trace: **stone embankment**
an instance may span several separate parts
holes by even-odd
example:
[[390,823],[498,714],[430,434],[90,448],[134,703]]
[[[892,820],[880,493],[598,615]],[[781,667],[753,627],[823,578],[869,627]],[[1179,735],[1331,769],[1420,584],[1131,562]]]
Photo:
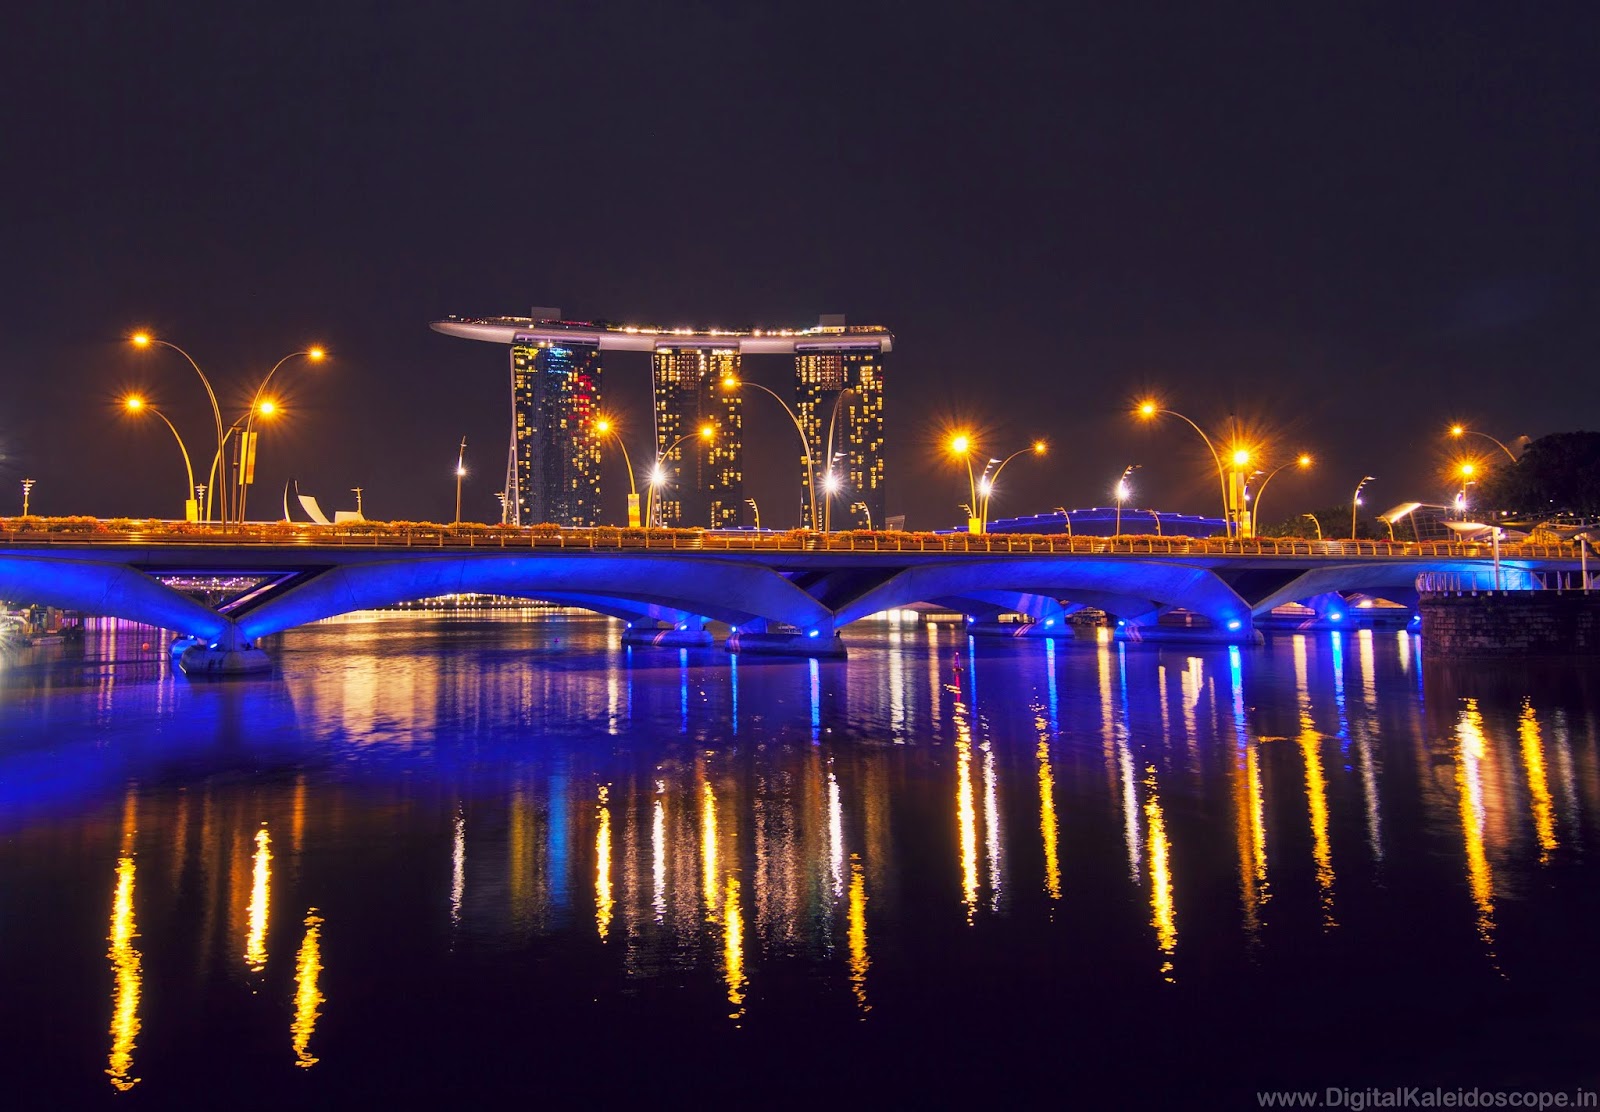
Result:
[[1585,592],[1581,588],[1507,591],[1424,592],[1419,599],[1421,630],[1425,651],[1433,657],[1459,659],[1576,656],[1600,657],[1600,590]]

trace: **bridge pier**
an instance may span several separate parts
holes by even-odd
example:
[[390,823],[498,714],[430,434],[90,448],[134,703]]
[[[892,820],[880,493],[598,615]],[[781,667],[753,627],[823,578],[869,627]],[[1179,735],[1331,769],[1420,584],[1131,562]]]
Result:
[[772,630],[769,621],[758,619],[735,628],[726,641],[726,647],[730,652],[766,655],[776,655],[836,659],[847,658],[847,648],[831,622],[824,622],[812,628],[798,630],[791,628]]
[[1220,644],[1264,644],[1265,638],[1261,631],[1255,628],[1248,611],[1235,618],[1226,618],[1219,622],[1214,619],[1206,626],[1161,625],[1157,614],[1131,621],[1119,621],[1114,632],[1115,639],[1135,643]]
[[715,639],[706,627],[706,618],[684,614],[679,616],[677,621],[667,620],[643,619],[630,621],[621,638],[623,645],[646,647],[650,646],[679,648],[692,647],[711,647],[715,645]]
[[1040,637],[1073,638],[1076,632],[1067,619],[1071,613],[1084,609],[1084,604],[1063,604],[1056,600],[1029,595],[1015,612],[1023,614],[1027,620],[1016,622],[1002,622],[998,620],[999,609],[969,617],[967,632],[973,636],[1004,637]]
[[218,638],[186,648],[178,657],[178,665],[186,676],[225,678],[265,673],[271,670],[272,662],[266,653],[244,638],[236,623],[230,622]]

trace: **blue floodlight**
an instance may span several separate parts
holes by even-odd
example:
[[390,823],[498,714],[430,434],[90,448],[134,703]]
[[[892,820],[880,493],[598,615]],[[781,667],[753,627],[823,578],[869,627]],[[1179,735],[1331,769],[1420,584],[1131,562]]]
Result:
[[1227,621],[1227,628],[1230,630],[1236,630],[1240,628],[1241,623],[1238,619]]
[[1342,620],[1343,614],[1339,612],[1331,612],[1329,616],[1331,620],[1337,622]]
[[814,629],[808,632],[808,637],[815,638],[819,636],[819,631]]

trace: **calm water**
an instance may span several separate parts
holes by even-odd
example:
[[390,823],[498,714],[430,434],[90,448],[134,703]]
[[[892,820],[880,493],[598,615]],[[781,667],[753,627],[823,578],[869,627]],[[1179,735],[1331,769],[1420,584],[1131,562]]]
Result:
[[848,663],[728,657],[719,651],[626,650],[603,619],[384,617],[327,623],[282,637],[275,677],[204,685],[171,675],[152,632],[108,626],[75,658],[54,647],[0,658],[0,1053],[8,1093],[31,1104],[315,1104],[375,1096],[655,1102],[730,1096],[762,1103],[1029,1098],[1254,1107],[1257,1088],[1391,1085],[1592,1087],[1600,1072],[1597,694],[1593,672],[1576,667],[1436,669],[1414,636],[1390,632],[1279,638],[1258,650],[959,640],[954,627],[857,626]]

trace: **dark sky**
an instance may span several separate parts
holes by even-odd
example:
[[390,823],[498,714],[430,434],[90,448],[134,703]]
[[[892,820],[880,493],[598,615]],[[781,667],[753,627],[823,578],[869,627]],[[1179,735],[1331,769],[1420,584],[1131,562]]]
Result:
[[[0,511],[17,513],[20,477],[35,477],[38,512],[174,515],[183,477],[170,433],[120,415],[115,398],[136,384],[165,406],[197,454],[206,454],[209,414],[195,376],[171,353],[135,355],[122,338],[144,325],[190,350],[234,410],[272,361],[312,340],[335,352],[327,369],[283,371],[292,420],[266,434],[254,508],[269,516],[290,473],[328,506],[348,506],[362,484],[370,516],[449,519],[457,441],[469,437],[466,516],[496,518],[510,411],[504,349],[433,335],[428,320],[553,305],[577,316],[723,326],[808,324],[827,311],[897,332],[889,383],[889,504],[915,527],[954,523],[967,481],[935,451],[941,428],[970,421],[995,455],[1045,434],[1056,448],[1045,463],[1014,463],[995,515],[1101,503],[1122,467],[1139,462],[1139,502],[1212,513],[1215,487],[1187,427],[1140,428],[1126,411],[1145,387],[1209,428],[1232,414],[1319,458],[1315,477],[1280,476],[1267,518],[1341,502],[1365,473],[1376,504],[1443,496],[1441,426],[1460,417],[1503,439],[1598,425],[1600,7],[1583,3],[1295,4],[406,4],[329,0],[325,4],[32,4],[11,11],[0,49]],[[798,520],[792,431],[751,398],[749,481],[768,525]],[[647,454],[646,361],[608,360],[608,395]],[[791,368],[768,358],[747,373],[779,387]],[[607,497],[622,516],[622,477],[608,470]]]

